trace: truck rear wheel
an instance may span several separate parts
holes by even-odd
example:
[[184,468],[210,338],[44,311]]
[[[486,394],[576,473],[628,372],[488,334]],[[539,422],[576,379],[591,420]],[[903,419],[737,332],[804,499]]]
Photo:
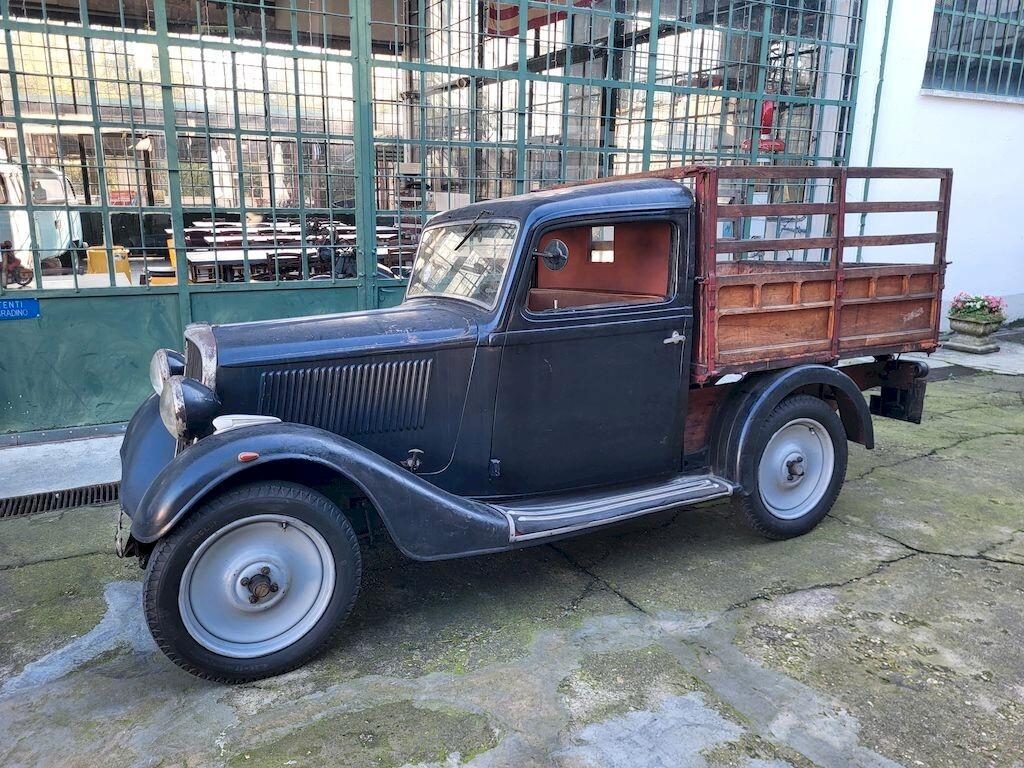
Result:
[[284,673],[304,663],[328,644],[352,609],[360,585],[361,559],[357,538],[348,519],[329,499],[307,487],[281,482],[261,482],[237,488],[207,502],[193,512],[153,550],[144,586],[144,609],[151,633],[163,652],[178,665],[197,676],[223,682],[241,682]]
[[740,497],[743,509],[752,527],[767,538],[783,539],[801,535],[813,529],[831,509],[844,482],[847,463],[847,440],[843,424],[835,411],[820,399],[806,395],[796,395],[784,399],[763,422],[754,426],[743,461],[754,465],[753,487],[744,489]]

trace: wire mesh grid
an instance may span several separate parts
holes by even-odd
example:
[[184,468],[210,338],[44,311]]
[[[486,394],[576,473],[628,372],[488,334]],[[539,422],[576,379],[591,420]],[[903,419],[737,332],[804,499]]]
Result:
[[[375,305],[377,284],[400,284],[409,273],[422,225],[436,211],[573,181],[686,164],[837,164],[848,156],[863,12],[861,0],[514,0],[385,0],[354,4],[341,0],[176,1],[128,0],[0,0],[0,157],[0,214],[8,231],[0,290],[208,290],[277,287],[291,281],[362,286],[364,305]],[[736,192],[745,200],[764,191],[747,187]],[[793,190],[769,191],[771,201]]]

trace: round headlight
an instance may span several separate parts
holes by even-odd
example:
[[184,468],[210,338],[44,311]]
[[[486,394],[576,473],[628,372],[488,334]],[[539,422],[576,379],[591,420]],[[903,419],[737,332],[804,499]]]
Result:
[[160,395],[159,411],[163,422],[169,433],[177,439],[188,439],[206,436],[213,431],[212,421],[220,409],[220,402],[214,392],[195,380],[178,375],[173,375],[168,378]]
[[184,374],[185,364],[184,356],[172,350],[164,349],[159,349],[153,356],[150,363],[149,374],[152,387],[158,395],[162,393],[165,383],[171,376]]

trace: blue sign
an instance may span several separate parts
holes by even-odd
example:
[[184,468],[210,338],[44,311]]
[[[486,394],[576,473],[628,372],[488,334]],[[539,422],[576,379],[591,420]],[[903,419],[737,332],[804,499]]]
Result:
[[0,320],[11,320],[36,318],[40,317],[40,305],[38,299],[30,298],[24,299],[0,299]]

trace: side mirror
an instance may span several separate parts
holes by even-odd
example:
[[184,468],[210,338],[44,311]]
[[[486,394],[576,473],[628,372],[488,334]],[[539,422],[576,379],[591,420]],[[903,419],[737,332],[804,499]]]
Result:
[[538,250],[535,255],[542,260],[545,266],[552,271],[558,271],[564,268],[568,262],[569,252],[568,247],[563,241],[556,239],[551,239],[542,250]]

